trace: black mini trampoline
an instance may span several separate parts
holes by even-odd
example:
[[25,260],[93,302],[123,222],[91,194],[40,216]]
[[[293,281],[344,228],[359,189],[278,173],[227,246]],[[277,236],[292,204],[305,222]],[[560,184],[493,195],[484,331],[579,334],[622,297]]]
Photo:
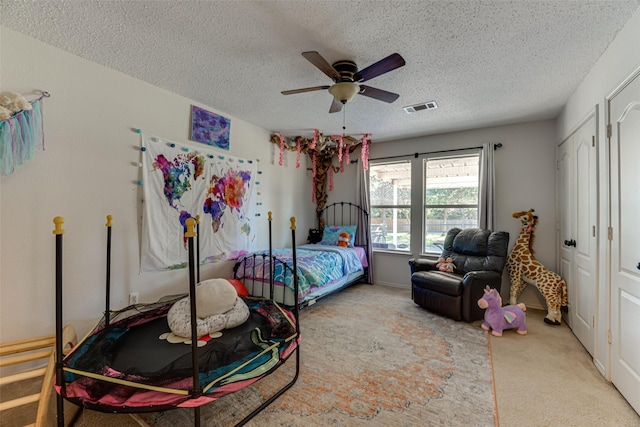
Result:
[[[173,343],[161,338],[170,332],[166,314],[176,302],[188,296],[190,300],[192,336],[196,336],[196,314],[195,293],[198,272],[194,254],[195,220],[187,220],[187,233],[189,252],[189,293],[150,304],[136,304],[117,311],[109,310],[109,272],[107,276],[106,313],[90,333],[65,356],[62,352],[62,253],[63,219],[57,216],[54,220],[56,240],[56,372],[55,388],[58,394],[58,426],[64,426],[63,399],[88,409],[111,413],[136,413],[165,411],[170,409],[190,407],[194,408],[194,425],[200,426],[200,406],[242,389],[267,376],[279,368],[295,352],[295,373],[292,380],[235,425],[243,425],[265,408],[295,383],[299,373],[299,306],[286,307],[271,298],[242,297],[249,310],[249,318],[238,326],[224,330],[222,336],[212,339],[207,336],[192,340],[189,345]],[[110,271],[111,221],[110,215],[107,219],[107,271]],[[295,219],[291,218],[292,241],[295,248]],[[269,233],[271,236],[271,214],[269,214]]]

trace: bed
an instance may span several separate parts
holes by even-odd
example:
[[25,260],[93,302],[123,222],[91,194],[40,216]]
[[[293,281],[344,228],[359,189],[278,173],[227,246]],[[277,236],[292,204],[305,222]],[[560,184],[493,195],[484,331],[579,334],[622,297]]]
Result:
[[[287,306],[292,306],[297,302],[301,308],[315,303],[321,298],[334,293],[356,283],[367,280],[368,270],[370,264],[369,225],[368,213],[359,206],[348,202],[338,202],[327,206],[318,214],[318,229],[310,231],[309,240],[315,242],[295,247],[297,265],[293,267],[293,248],[271,248],[271,227],[269,233],[269,249],[248,254],[238,259],[233,268],[234,278],[243,282],[251,295],[258,296],[273,295]],[[341,233],[349,232],[350,241],[347,247],[338,246],[337,242]],[[294,280],[298,280],[298,291],[294,292]]]
[[[299,356],[300,330],[297,303],[289,309],[272,297],[235,296],[248,308],[248,318],[236,326],[222,330],[222,336],[202,336],[199,332],[201,320],[197,315],[196,291],[204,282],[196,284],[199,276],[194,252],[195,220],[189,218],[185,235],[188,239],[189,257],[189,293],[165,298],[153,304],[136,304],[114,312],[109,307],[110,278],[111,220],[110,215],[107,219],[107,274],[105,315],[92,330],[65,356],[62,351],[62,257],[63,218],[54,218],[56,241],[56,368],[55,388],[57,392],[58,426],[64,425],[64,399],[88,409],[112,413],[134,413],[163,411],[176,408],[194,408],[194,425],[200,426],[200,406],[246,387],[274,372],[295,353],[295,373],[288,383],[235,425],[243,425],[293,385],[298,377],[300,360]],[[174,306],[187,301],[190,335],[198,339],[176,343],[167,338],[171,331],[168,320]],[[295,219],[291,218],[291,229],[295,262]],[[294,276],[294,289],[297,289],[297,280]]]

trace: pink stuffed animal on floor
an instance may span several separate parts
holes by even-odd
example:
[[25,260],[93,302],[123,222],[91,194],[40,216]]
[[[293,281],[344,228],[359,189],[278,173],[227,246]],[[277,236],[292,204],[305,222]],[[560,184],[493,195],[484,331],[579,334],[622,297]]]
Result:
[[486,285],[483,297],[478,300],[479,307],[486,310],[484,316],[484,321],[481,325],[482,329],[487,331],[492,330],[492,335],[500,337],[505,329],[510,329],[517,328],[516,332],[522,335],[526,335],[526,319],[525,315],[526,307],[523,303],[502,307],[502,300],[496,289],[491,289]]

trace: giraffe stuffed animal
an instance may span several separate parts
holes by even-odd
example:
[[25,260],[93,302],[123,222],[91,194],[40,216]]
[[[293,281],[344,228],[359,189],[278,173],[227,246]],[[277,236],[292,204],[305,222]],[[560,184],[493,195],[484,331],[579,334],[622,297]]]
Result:
[[536,286],[546,301],[548,314],[544,319],[547,324],[561,325],[561,308],[568,305],[566,282],[557,274],[549,270],[536,259],[533,253],[533,243],[535,227],[539,218],[533,214],[534,208],[527,211],[516,212],[511,215],[515,218],[520,219],[522,227],[517,240],[506,261],[506,266],[509,273],[511,283],[510,292],[510,304],[515,305],[524,288],[529,284]]

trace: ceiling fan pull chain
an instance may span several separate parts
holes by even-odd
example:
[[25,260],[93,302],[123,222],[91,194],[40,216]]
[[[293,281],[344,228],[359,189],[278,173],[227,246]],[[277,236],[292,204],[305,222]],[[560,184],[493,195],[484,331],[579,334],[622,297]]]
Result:
[[343,124],[342,128],[343,132],[343,137],[345,136],[346,128],[345,124],[346,110],[346,103],[343,107]]

